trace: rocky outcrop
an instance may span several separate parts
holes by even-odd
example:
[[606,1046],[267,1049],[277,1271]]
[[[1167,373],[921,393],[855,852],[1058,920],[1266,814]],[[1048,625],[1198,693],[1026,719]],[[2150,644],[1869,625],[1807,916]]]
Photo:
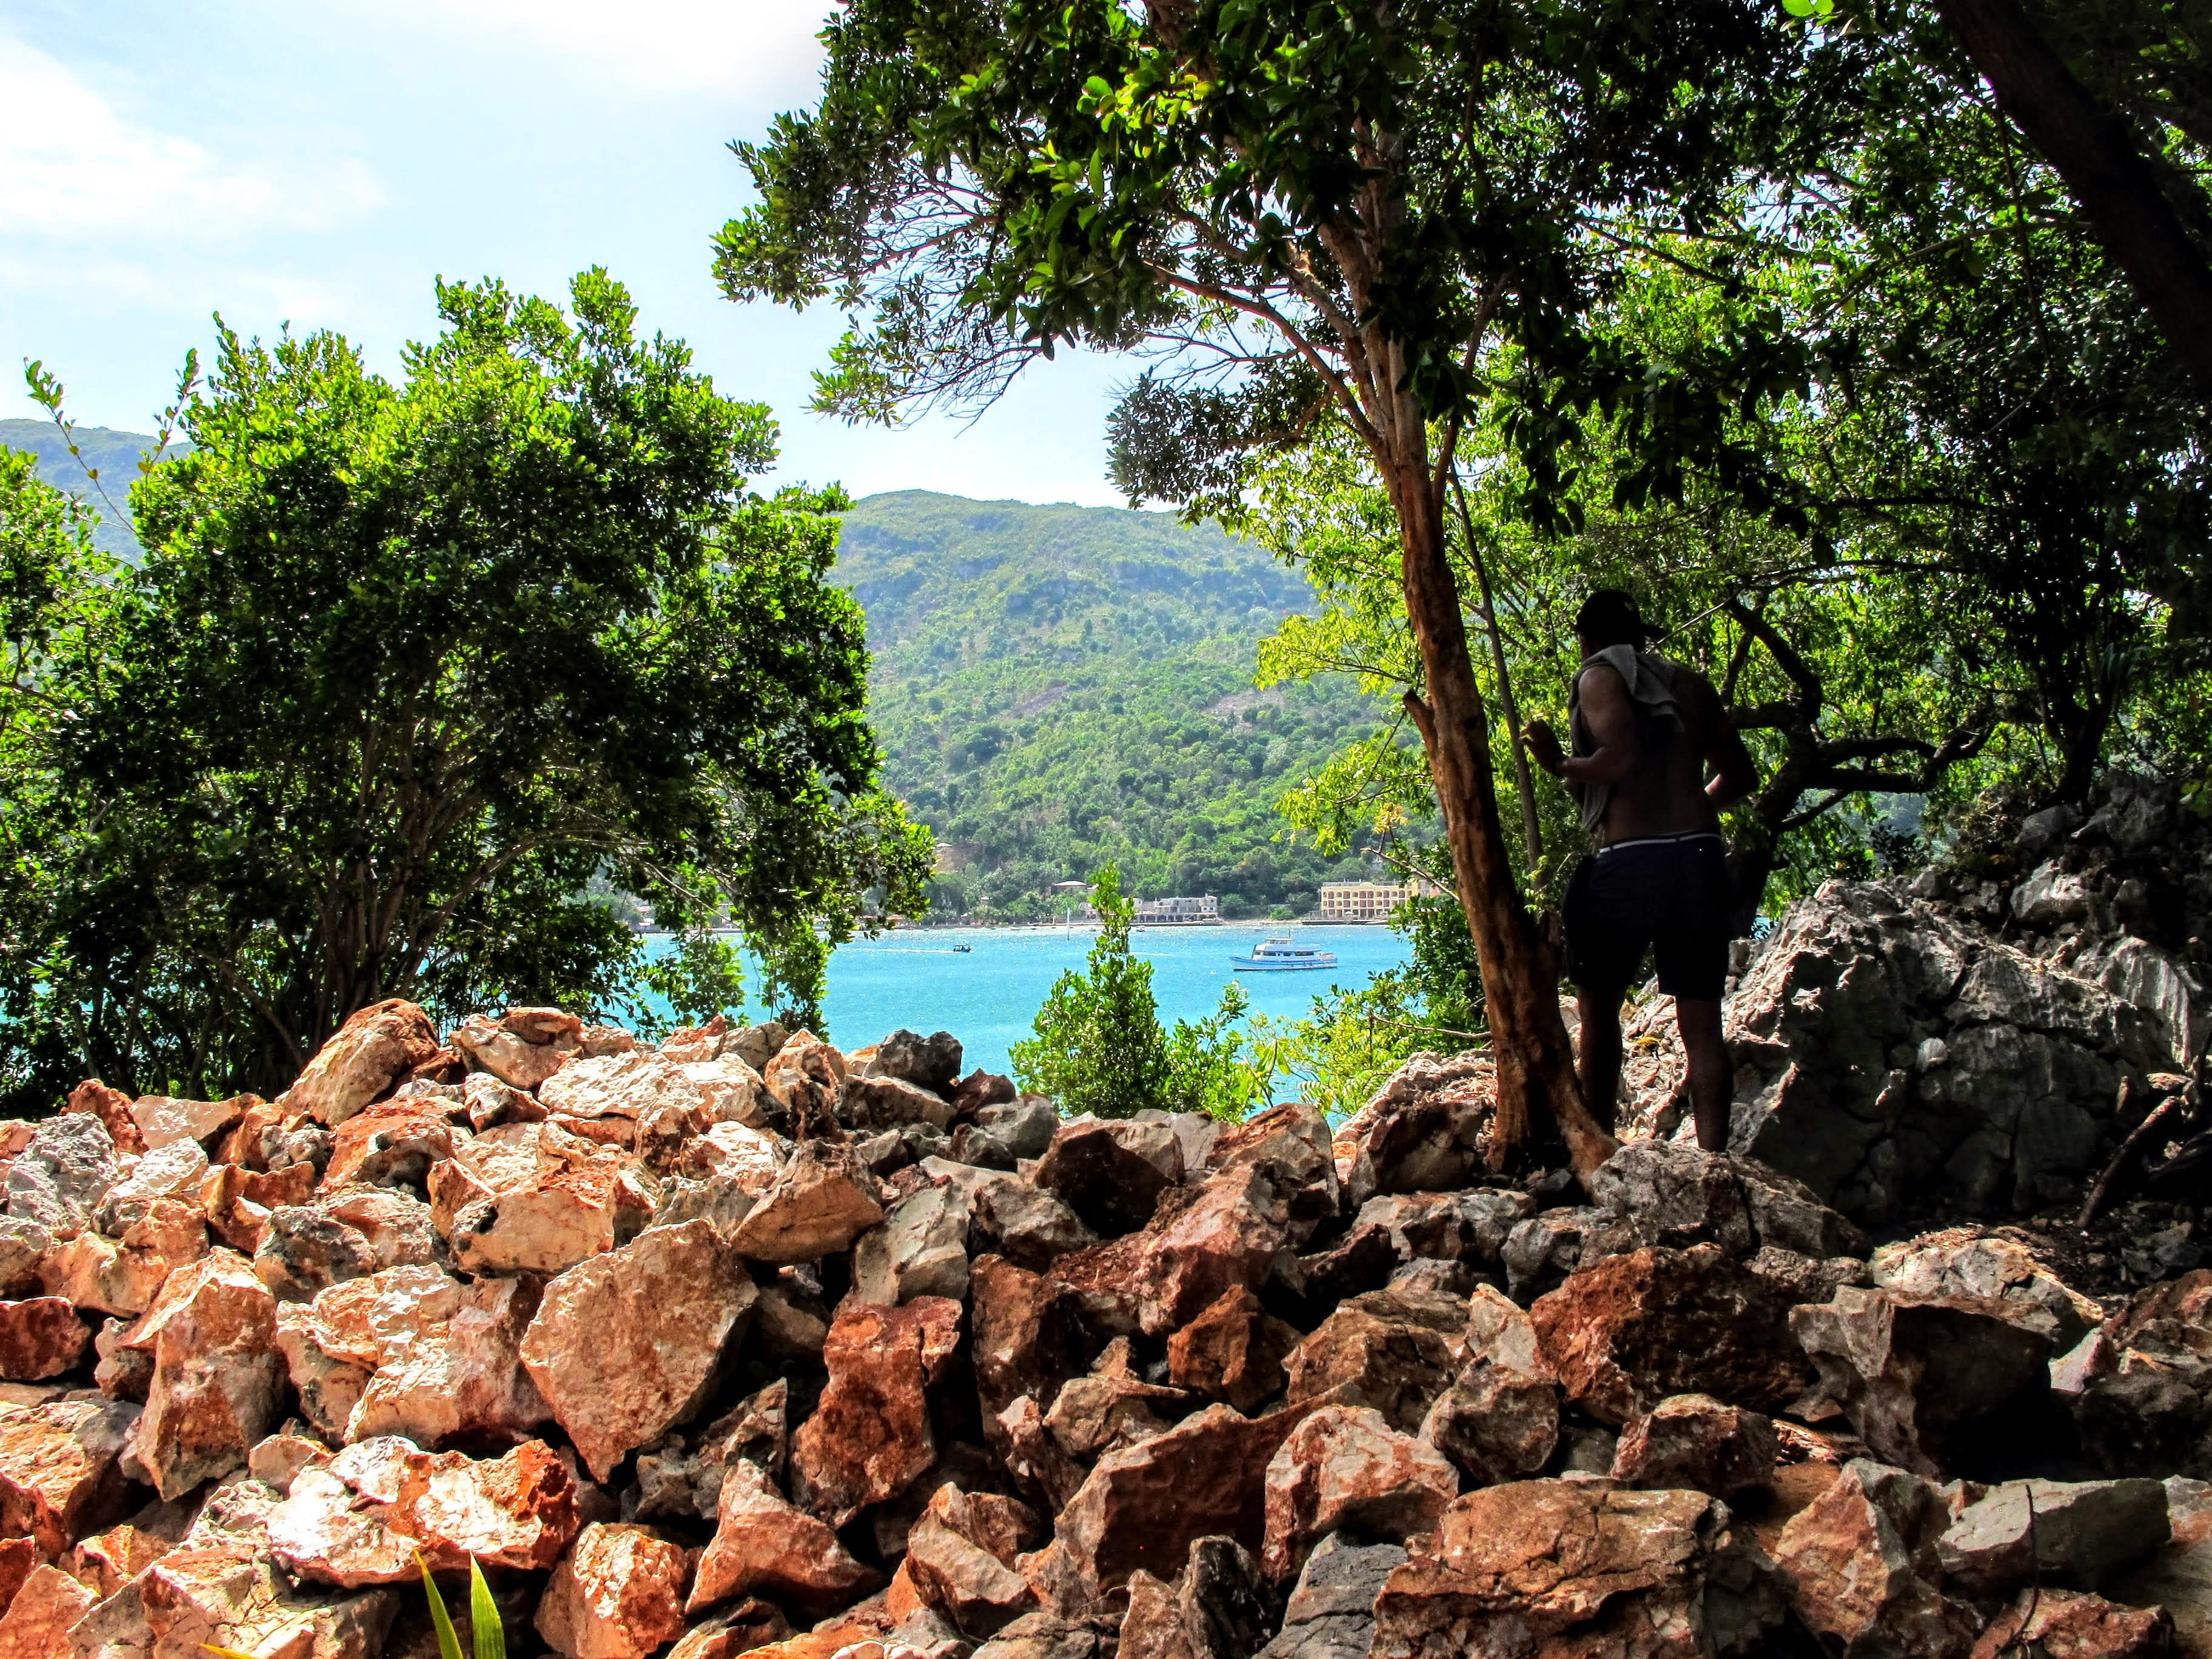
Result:
[[[2130,994],[2126,969],[2062,951],[2035,951],[1992,937],[1967,908],[1931,896],[1874,883],[1831,883],[1792,908],[1753,953],[1726,1001],[1727,1031],[1737,1072],[1729,1146],[1802,1182],[1823,1200],[1863,1224],[1885,1224],[1940,1200],[1975,1213],[2001,1217],[2078,1201],[2112,1147],[2118,1084],[2177,1066],[2172,1018]],[[1655,1004],[1631,1030],[1635,1129],[1644,1133],[1672,1116],[1680,1063],[1668,1011]]]

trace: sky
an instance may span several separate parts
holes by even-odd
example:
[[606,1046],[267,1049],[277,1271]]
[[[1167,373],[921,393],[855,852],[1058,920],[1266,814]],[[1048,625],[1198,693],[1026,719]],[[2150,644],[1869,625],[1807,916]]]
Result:
[[684,337],[723,394],[769,402],[780,422],[783,456],[770,482],[842,483],[857,495],[915,487],[991,499],[1121,504],[1105,477],[1104,417],[1133,364],[1086,353],[1036,366],[980,421],[928,416],[897,430],[851,428],[808,411],[811,378],[844,325],[835,311],[732,305],[711,281],[709,237],[750,195],[728,141],[761,137],[774,114],[814,100],[826,0],[189,0],[165,6],[0,0],[0,417],[40,414],[22,389],[21,362],[36,358],[63,380],[79,423],[151,430],[188,346],[209,356],[216,312],[242,334],[336,328],[381,372],[397,374],[403,343],[434,332],[432,278],[499,276],[516,289],[559,296],[577,270],[602,264],[630,288],[643,329]]

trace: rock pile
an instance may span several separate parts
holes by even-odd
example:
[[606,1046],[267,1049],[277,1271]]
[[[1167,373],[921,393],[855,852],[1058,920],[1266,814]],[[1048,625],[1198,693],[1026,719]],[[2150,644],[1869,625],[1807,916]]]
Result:
[[[419,1008],[388,1002],[355,1017],[277,1101],[134,1099],[88,1082],[53,1119],[0,1127],[0,1659],[197,1659],[206,1642],[274,1659],[422,1659],[435,1650],[415,1575],[485,1569],[515,1650],[586,1659],[1109,1659],[1974,1654],[2212,1652],[2212,1274],[2190,1273],[2107,1310],[2075,1292],[2017,1235],[1967,1227],[1884,1245],[1771,1160],[1714,1157],[1659,1139],[1626,1145],[1576,1203],[1558,1177],[1499,1185],[1472,1155],[1489,1103],[1486,1061],[1419,1056],[1342,1130],[1296,1103],[1231,1125],[1182,1115],[1069,1122],[1000,1077],[962,1072],[958,1042],[903,1031],[853,1054],[775,1025],[682,1030],[654,1049],[554,1010],[517,1009],[439,1036]],[[1867,901],[1835,899],[1822,914],[1889,936]]]

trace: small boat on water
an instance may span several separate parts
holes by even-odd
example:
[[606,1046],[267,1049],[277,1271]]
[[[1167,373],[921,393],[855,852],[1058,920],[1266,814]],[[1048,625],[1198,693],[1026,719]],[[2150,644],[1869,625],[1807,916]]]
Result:
[[966,943],[956,943],[951,947],[954,952],[964,954],[972,953],[973,946]]
[[1338,960],[1333,952],[1296,945],[1290,937],[1272,937],[1259,943],[1249,955],[1231,957],[1234,971],[1293,971],[1336,968]]

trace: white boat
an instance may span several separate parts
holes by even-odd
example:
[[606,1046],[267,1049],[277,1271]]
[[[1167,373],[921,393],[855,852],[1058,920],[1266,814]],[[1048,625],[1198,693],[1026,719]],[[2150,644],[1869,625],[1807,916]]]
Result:
[[1332,969],[1337,966],[1337,958],[1333,952],[1296,945],[1290,937],[1267,938],[1254,947],[1249,955],[1231,957],[1234,971],[1293,971]]

